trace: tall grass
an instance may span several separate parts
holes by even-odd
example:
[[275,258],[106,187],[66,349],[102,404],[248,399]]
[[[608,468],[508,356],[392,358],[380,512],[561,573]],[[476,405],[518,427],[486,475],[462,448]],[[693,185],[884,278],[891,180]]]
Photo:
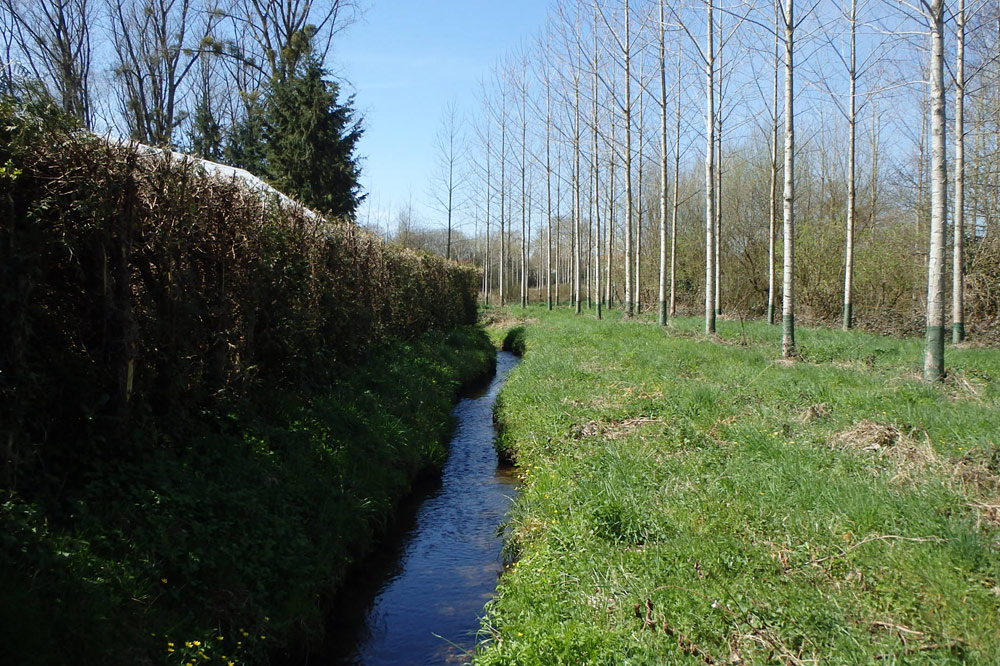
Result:
[[919,381],[920,343],[851,332],[803,329],[803,358],[789,365],[779,359],[778,330],[763,324],[720,321],[719,340],[704,339],[697,320],[678,320],[666,331],[646,321],[600,321],[532,308],[522,334],[524,360],[511,375],[500,397],[501,446],[517,459],[525,485],[511,515],[510,566],[489,609],[477,664],[862,663],[997,663],[1000,659],[1000,555],[997,412],[1000,354],[989,350],[949,349],[952,382],[941,387]]

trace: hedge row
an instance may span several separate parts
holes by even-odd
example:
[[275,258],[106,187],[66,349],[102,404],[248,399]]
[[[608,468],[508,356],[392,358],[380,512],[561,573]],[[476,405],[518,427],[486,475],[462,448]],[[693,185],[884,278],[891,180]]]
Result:
[[323,636],[324,603],[373,542],[417,474],[441,466],[450,425],[448,415],[459,385],[489,371],[493,347],[474,323],[477,277],[472,269],[382,243],[349,223],[326,221],[231,181],[219,181],[191,163],[74,131],[59,115],[0,100],[0,664],[136,664],[269,663],[284,649],[295,654]]
[[121,454],[122,437],[104,437],[105,451],[46,451],[52,442],[93,441],[93,432],[124,434],[146,423],[183,423],[191,415],[252,398],[257,388],[318,386],[336,379],[339,369],[360,360],[375,343],[475,321],[477,279],[473,269],[386,244],[350,223],[326,221],[253,192],[241,183],[209,177],[197,165],[73,131],[7,103],[0,110],[0,181],[3,185],[0,245],[0,440],[8,443],[0,482],[9,488],[18,467],[33,456]]

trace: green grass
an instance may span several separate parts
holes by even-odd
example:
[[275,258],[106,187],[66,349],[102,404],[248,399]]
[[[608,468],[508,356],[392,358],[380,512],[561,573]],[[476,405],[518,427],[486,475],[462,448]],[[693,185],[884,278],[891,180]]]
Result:
[[262,390],[267,399],[225,415],[205,415],[205,422],[188,424],[201,434],[183,442],[137,432],[146,454],[131,460],[93,458],[78,473],[81,489],[60,497],[26,495],[12,490],[0,490],[0,663],[21,665],[90,664],[267,664],[270,648],[288,645],[294,654],[322,635],[324,603],[392,517],[399,498],[408,492],[416,475],[436,471],[445,460],[451,409],[461,385],[486,375],[495,361],[494,349],[482,330],[471,326],[380,346],[362,365],[343,369],[336,384],[294,391]]
[[[779,362],[780,328],[720,320],[718,341],[704,339],[698,319],[681,319],[665,330],[648,321],[603,320],[533,307],[517,337],[525,356],[499,396],[500,446],[517,459],[524,485],[510,517],[509,566],[484,621],[485,642],[474,662],[479,665],[764,663],[899,664],[1000,664],[1000,531],[981,504],[1000,504],[996,480],[1000,431],[1000,352],[980,349],[948,349],[949,383],[934,386],[919,380],[921,342],[803,327],[796,331],[803,357],[792,365]],[[847,441],[839,435],[867,421],[895,436],[877,451],[860,434]]]

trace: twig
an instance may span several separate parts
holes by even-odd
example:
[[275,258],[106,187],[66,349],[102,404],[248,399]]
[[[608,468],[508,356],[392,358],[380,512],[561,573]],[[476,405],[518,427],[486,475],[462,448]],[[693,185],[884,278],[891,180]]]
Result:
[[958,646],[958,641],[949,641],[944,643],[933,643],[907,648],[897,653],[885,653],[874,655],[873,659],[878,660],[893,659],[905,655],[910,655],[922,652],[935,650],[943,648],[952,649]]
[[934,536],[928,537],[907,537],[896,535],[871,535],[845,549],[841,549],[841,553],[831,555],[806,562],[801,566],[815,565],[839,557],[845,556],[852,551],[868,543],[875,541],[888,541],[892,540],[919,543],[931,542],[940,544],[949,540]]

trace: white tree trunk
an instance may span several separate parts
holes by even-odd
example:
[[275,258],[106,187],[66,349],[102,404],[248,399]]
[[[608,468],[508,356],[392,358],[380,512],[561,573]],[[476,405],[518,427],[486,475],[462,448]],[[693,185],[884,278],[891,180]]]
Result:
[[580,89],[579,78],[580,66],[578,61],[576,71],[574,75],[574,108],[575,112],[574,129],[574,144],[573,195],[574,199],[573,208],[573,275],[574,307],[576,315],[582,312],[581,300],[581,253],[580,230],[581,204],[581,168],[580,161],[581,157],[580,134]]
[[943,69],[944,13],[943,0],[930,0],[931,46],[930,79],[931,133],[931,208],[927,300],[927,325],[925,345],[924,376],[925,380],[940,380],[944,378],[945,268],[945,228],[947,209],[946,129],[944,76]]
[[[635,192],[636,204],[634,247],[633,309],[637,317],[641,311],[641,263],[643,212],[644,204],[642,192],[644,157],[644,92],[640,86],[638,101],[638,119],[637,126],[638,136],[637,159],[637,175]],[[641,66],[639,72],[639,81],[644,80]]]
[[676,84],[677,88],[675,112],[674,158],[672,215],[671,224],[670,275],[670,293],[669,316],[672,317],[676,316],[676,272],[677,230],[678,212],[680,203],[679,194],[680,148],[681,124],[681,66],[682,48],[678,45],[676,76]]
[[528,245],[529,241],[527,230],[527,194],[526,187],[527,167],[526,154],[527,132],[527,100],[528,90],[526,65],[526,60],[523,60],[520,84],[521,106],[520,114],[521,126],[521,141],[520,162],[521,188],[521,282],[520,299],[522,308],[526,308],[528,299]]
[[776,247],[777,213],[778,147],[778,138],[780,114],[778,108],[779,80],[779,25],[780,21],[779,4],[775,1],[774,28],[773,89],[772,109],[773,117],[771,144],[771,152],[769,228],[768,265],[768,289],[767,320],[770,325],[774,325],[776,320]]
[[793,0],[785,0],[784,32],[785,36],[785,123],[784,188],[783,198],[784,214],[783,290],[782,325],[783,329],[782,344],[782,356],[787,358],[795,355],[794,320],[794,196],[794,151],[795,147],[794,126],[794,71],[793,66],[794,44],[794,23]]
[[599,82],[598,69],[599,65],[598,34],[598,6],[595,1],[594,9],[593,45],[592,62],[593,73],[592,124],[592,169],[593,173],[592,194],[592,215],[594,223],[594,276],[596,305],[595,316],[598,320],[602,319],[601,259],[601,248],[602,240],[600,220],[600,190],[599,171],[600,167],[599,152],[599,125],[598,104]]
[[959,0],[959,9],[957,17],[957,52],[955,104],[955,150],[953,255],[952,296],[952,341],[957,344],[963,342],[965,338],[964,305],[964,183],[965,179],[964,148],[965,139],[964,120],[965,73],[964,66],[966,10],[964,0]]
[[713,0],[707,0],[707,43],[705,67],[706,75],[706,152],[705,161],[706,231],[705,321],[705,335],[712,335],[716,332],[715,311],[715,270],[714,266],[715,252],[715,194],[714,182],[715,118],[714,103],[715,99],[714,82],[714,35]]
[[502,308],[506,304],[505,273],[505,252],[506,248],[505,235],[505,217],[506,213],[505,204],[506,183],[505,178],[506,152],[506,96],[502,94],[501,99],[500,117],[501,133],[500,168],[500,188],[499,235],[500,239],[499,246],[499,267],[498,271],[499,285],[499,303]]
[[658,322],[661,326],[667,323],[667,191],[667,95],[665,70],[666,66],[665,53],[665,0],[660,0],[659,9],[659,59],[660,81],[660,137],[661,141],[659,215],[659,265]]
[[625,0],[624,74],[625,78],[625,93],[623,111],[623,120],[625,127],[625,145],[624,164],[626,185],[625,192],[625,254],[624,265],[625,287],[625,311],[627,317],[632,317],[633,311],[632,290],[634,286],[632,282],[632,235],[633,231],[632,216],[633,199],[632,184],[632,155],[631,88],[630,31],[629,8],[628,0]]
[[857,79],[856,60],[856,34],[857,0],[852,0],[850,12],[850,32],[849,91],[849,111],[848,120],[849,134],[848,157],[848,197],[847,208],[843,321],[843,330],[850,330],[853,325],[853,289],[856,200],[856,86]]
[[722,115],[723,91],[722,54],[723,39],[722,18],[720,15],[719,24],[719,43],[717,48],[718,90],[718,104],[716,110],[717,125],[716,134],[716,195],[715,210],[716,215],[715,226],[715,303],[717,316],[722,315],[721,286],[722,205],[722,143],[723,121]]
[[546,251],[546,301],[547,309],[551,311],[553,307],[552,280],[552,224],[551,159],[551,127],[552,123],[551,106],[551,84],[549,75],[548,64],[546,64],[546,134],[545,138],[546,158],[546,226],[547,230]]

